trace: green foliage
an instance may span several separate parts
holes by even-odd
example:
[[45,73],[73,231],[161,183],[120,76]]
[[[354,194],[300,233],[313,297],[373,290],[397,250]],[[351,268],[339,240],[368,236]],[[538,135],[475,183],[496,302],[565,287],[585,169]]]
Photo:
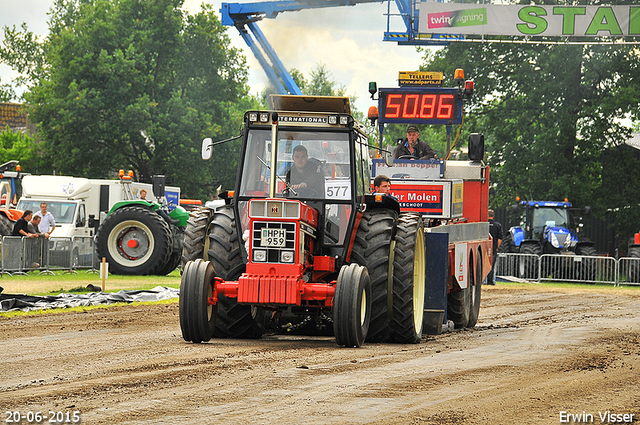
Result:
[[23,23],[20,30],[15,26],[3,28],[4,38],[0,44],[0,62],[10,67],[19,74],[11,83],[7,83],[0,86],[0,101],[4,101],[17,100],[16,88],[28,88],[33,86],[41,75],[44,68],[44,46],[33,33],[29,31],[25,23]]
[[224,139],[238,134],[242,120],[241,108],[256,101],[247,95],[245,58],[231,46],[225,29],[210,6],[204,6],[197,15],[187,15],[181,10],[182,0],[57,0],[50,14],[50,35],[41,47],[46,65],[31,67],[39,77],[25,97],[29,104],[32,121],[39,122],[43,155],[49,158],[56,173],[101,178],[120,168],[134,169],[141,181],[150,181],[152,175],[164,174],[169,184],[180,186],[185,197],[205,199],[214,188],[221,184],[226,188],[234,187],[239,141],[217,146],[212,159],[216,166],[202,162],[200,154],[202,138]]
[[37,173],[46,168],[46,159],[42,158],[37,138],[31,136],[25,133],[12,131],[8,126],[0,133],[0,158],[3,158],[3,162],[11,160],[18,160],[23,170],[32,174]]
[[[640,111],[637,106],[640,101],[640,54],[636,47],[620,45],[523,45],[492,43],[465,44],[459,43],[425,56],[425,70],[445,71],[446,85],[452,85],[454,68],[464,68],[467,78],[475,81],[474,98],[466,104],[466,114],[462,140],[466,141],[468,132],[484,132],[486,137],[487,161],[492,168],[491,179],[495,188],[495,196],[489,201],[493,207],[510,205],[517,195],[524,199],[555,200],[568,198],[577,206],[591,205],[598,216],[603,217],[606,209],[617,208],[626,211],[612,220],[612,226],[620,226],[638,216],[638,203],[629,193],[614,198],[623,182],[603,175],[603,155],[618,146],[628,137],[630,130],[622,124],[627,116],[636,119]],[[625,166],[622,175],[633,176],[632,165],[618,159],[618,164]]]

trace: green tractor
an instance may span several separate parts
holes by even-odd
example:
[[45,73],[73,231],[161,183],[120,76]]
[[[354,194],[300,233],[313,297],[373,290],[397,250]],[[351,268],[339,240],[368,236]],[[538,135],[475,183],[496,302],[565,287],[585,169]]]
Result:
[[99,226],[96,236],[96,244],[98,259],[106,258],[111,273],[129,275],[166,275],[180,265],[184,233],[189,215],[185,209],[178,205],[178,200],[167,201],[164,189],[164,176],[153,176],[153,191],[156,201],[136,199],[132,195],[125,200],[115,203]]

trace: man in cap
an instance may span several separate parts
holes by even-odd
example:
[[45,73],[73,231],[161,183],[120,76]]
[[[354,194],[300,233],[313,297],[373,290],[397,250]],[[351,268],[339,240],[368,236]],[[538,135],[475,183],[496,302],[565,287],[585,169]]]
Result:
[[436,157],[436,153],[430,146],[428,143],[419,141],[419,131],[416,125],[408,125],[406,132],[406,139],[397,146],[394,157],[396,159],[417,159],[428,160]]

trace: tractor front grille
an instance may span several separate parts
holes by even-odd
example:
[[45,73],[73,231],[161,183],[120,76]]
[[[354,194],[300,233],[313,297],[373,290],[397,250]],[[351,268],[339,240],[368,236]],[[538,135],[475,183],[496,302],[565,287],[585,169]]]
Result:
[[[255,251],[266,251],[266,256],[263,262],[274,263],[282,263],[282,254],[284,250],[295,256],[296,227],[295,223],[269,222],[253,222],[252,243],[252,251],[254,252],[253,261],[261,261],[256,259]],[[266,245],[262,237],[263,235],[263,229],[284,229],[285,239],[283,246],[274,247]],[[293,261],[288,262],[290,263],[296,260],[293,256]]]

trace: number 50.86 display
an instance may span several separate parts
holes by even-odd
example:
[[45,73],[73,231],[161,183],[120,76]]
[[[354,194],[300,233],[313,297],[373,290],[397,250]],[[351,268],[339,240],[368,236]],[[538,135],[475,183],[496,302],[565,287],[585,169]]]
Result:
[[380,89],[379,94],[380,121],[391,123],[413,123],[436,124],[460,124],[462,104],[457,89],[432,89],[428,91],[403,88],[395,89]]

